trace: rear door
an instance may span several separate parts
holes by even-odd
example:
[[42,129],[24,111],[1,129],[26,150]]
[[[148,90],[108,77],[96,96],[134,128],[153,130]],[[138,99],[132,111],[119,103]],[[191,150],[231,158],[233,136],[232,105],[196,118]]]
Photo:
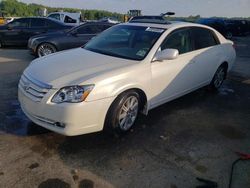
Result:
[[27,32],[29,29],[30,23],[30,19],[28,18],[24,18],[22,19],[18,19],[13,21],[7,25],[7,28],[5,32],[3,32],[3,36],[4,42],[6,45],[16,45],[21,46],[26,45],[29,37],[27,33]]
[[192,29],[191,27],[192,38],[194,49],[194,57],[192,63],[193,69],[195,77],[196,75],[197,82],[201,85],[208,84],[212,79],[214,74],[217,69],[223,58],[223,50],[221,45],[220,44],[219,40],[216,35],[212,30],[206,28],[198,27],[193,27]]
[[46,33],[48,29],[47,30],[45,19],[41,18],[31,18],[30,27],[30,28],[27,32],[28,39],[29,38],[33,36],[41,34]]

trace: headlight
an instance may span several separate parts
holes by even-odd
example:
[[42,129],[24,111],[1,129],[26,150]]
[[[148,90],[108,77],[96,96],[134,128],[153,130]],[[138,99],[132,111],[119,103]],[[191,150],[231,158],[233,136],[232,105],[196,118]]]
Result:
[[51,101],[51,102],[56,103],[64,103],[62,102],[76,103],[84,101],[87,97],[94,87],[94,85],[87,85],[83,86],[70,86],[62,88],[54,95]]

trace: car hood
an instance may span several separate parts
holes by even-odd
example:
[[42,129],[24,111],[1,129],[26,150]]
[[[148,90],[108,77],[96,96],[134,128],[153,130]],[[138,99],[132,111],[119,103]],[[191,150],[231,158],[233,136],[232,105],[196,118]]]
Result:
[[[108,56],[86,50],[82,48],[76,48],[78,49],[69,50],[49,55],[35,60],[25,69],[24,74],[29,77],[41,82],[52,85],[53,88],[58,88],[71,85],[75,85],[80,84],[90,79],[98,76],[105,73],[138,63],[138,61],[129,60]],[[92,82],[88,84],[93,84]]]

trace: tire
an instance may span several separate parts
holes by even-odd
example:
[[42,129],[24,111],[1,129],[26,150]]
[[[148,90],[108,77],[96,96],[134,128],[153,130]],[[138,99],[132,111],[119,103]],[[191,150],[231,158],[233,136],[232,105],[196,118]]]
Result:
[[134,125],[137,119],[141,104],[141,100],[139,95],[136,91],[130,90],[119,95],[112,104],[108,111],[105,121],[104,129],[108,132],[110,133],[114,133],[120,135],[121,135],[129,131]]
[[225,65],[221,65],[217,70],[209,86],[214,90],[218,90],[221,86],[222,85],[224,80],[225,80],[227,72],[227,67]]
[[1,40],[0,43],[0,48],[3,48],[3,44]]
[[37,57],[42,57],[56,52],[57,50],[55,46],[49,43],[44,43],[40,44],[37,48],[36,53]]

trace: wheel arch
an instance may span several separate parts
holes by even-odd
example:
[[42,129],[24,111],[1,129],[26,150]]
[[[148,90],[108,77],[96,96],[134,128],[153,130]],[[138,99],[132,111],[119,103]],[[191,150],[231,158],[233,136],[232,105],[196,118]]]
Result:
[[225,61],[221,63],[219,67],[225,67],[226,68],[226,72],[225,79],[228,73],[228,71],[229,65],[227,61]]
[[58,49],[56,45],[57,44],[55,44],[52,42],[47,42],[44,41],[40,42],[38,45],[37,43],[36,50],[35,50],[37,57],[38,55],[38,48],[43,44],[49,44],[53,46],[56,50],[57,52],[58,50]]
[[113,103],[116,99],[117,98],[121,95],[126,92],[133,91],[137,92],[139,94],[142,105],[141,106],[140,112],[145,115],[147,115],[148,111],[148,98],[145,91],[142,88],[138,87],[131,87],[129,88],[125,88],[116,93],[116,95],[114,96],[116,96],[112,102],[111,105],[111,107]]

